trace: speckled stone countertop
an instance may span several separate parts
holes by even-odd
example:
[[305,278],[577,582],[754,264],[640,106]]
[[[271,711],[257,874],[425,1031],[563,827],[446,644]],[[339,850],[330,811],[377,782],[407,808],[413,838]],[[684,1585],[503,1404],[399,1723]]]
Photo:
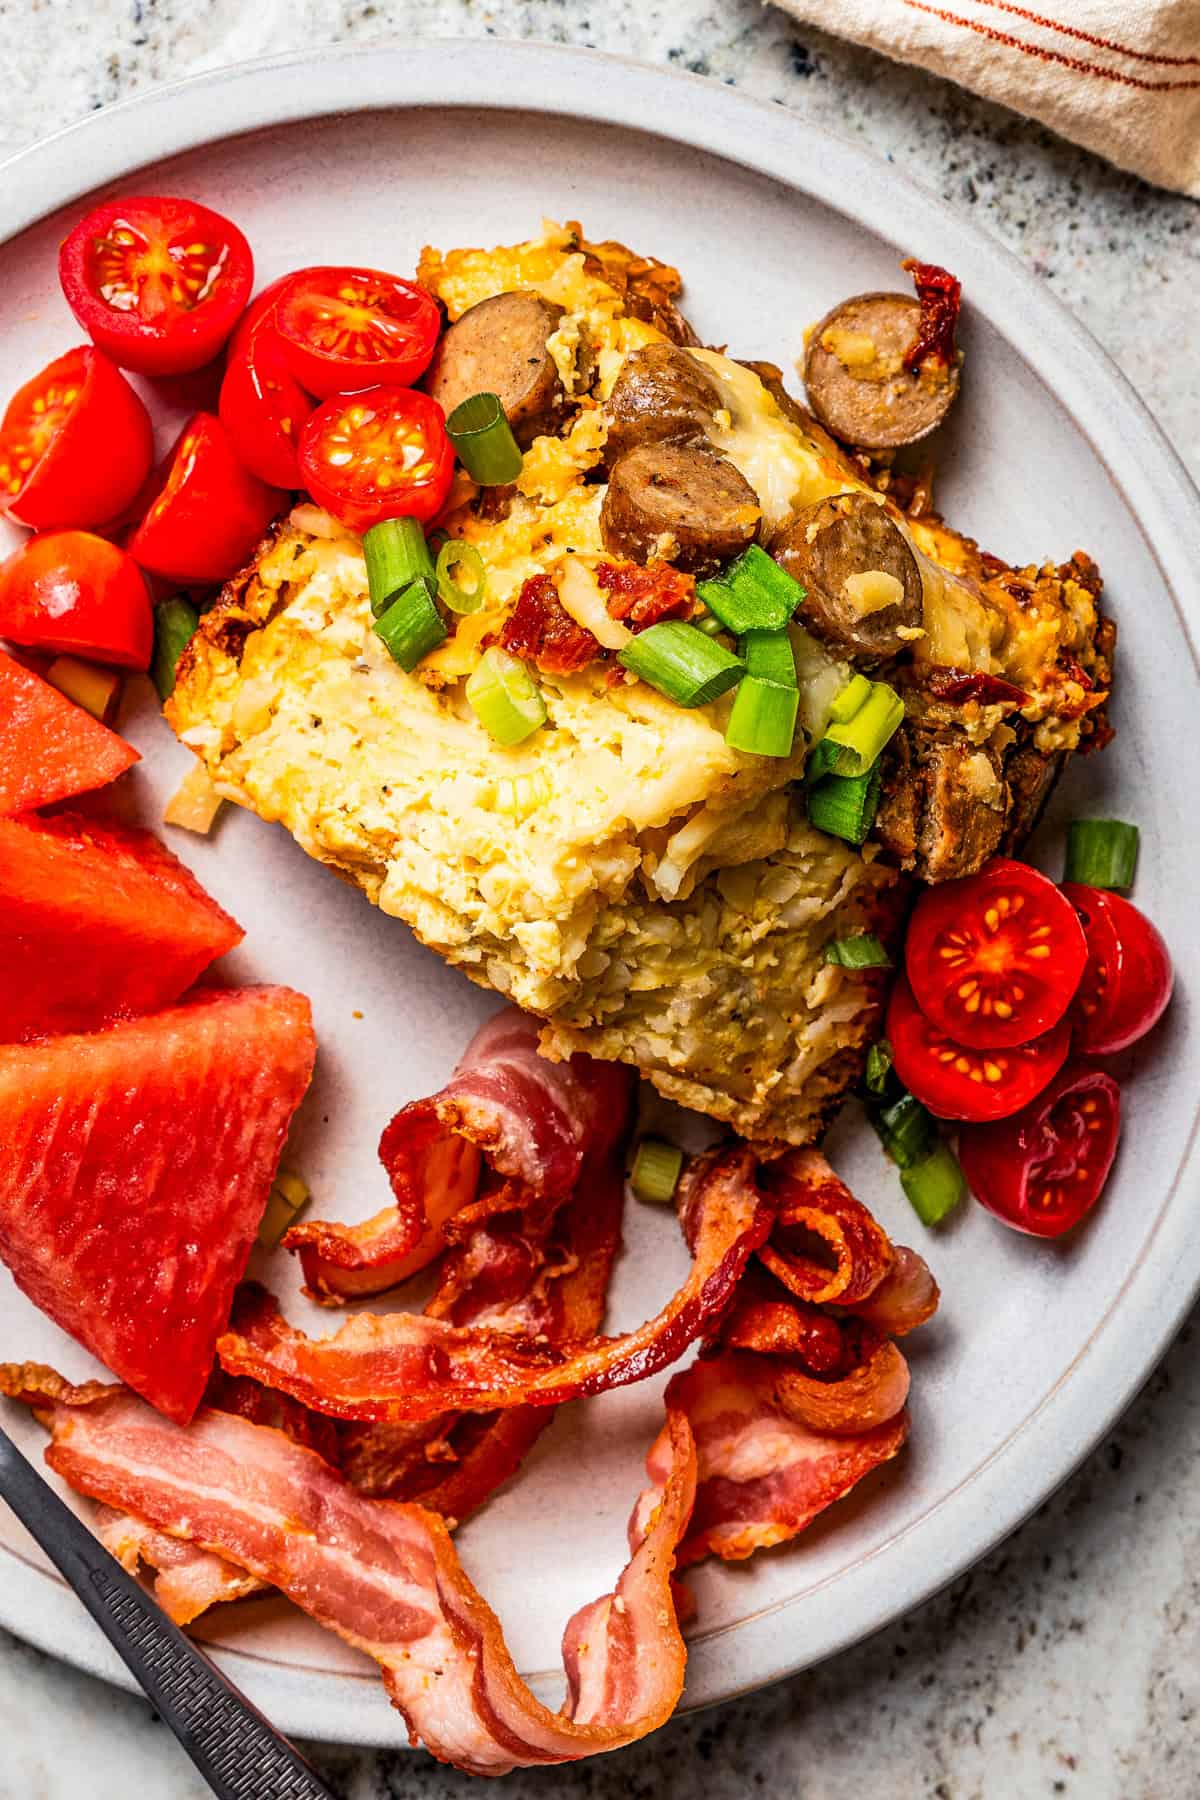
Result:
[[[746,1800],[751,1794],[818,1800],[850,1794],[882,1800],[1194,1800],[1200,1789],[1200,1492],[1200,1387],[1192,1379],[1194,1322],[1111,1439],[1034,1519],[976,1570],[911,1617],[813,1672],[715,1711],[672,1723],[646,1744],[596,1763],[508,1778],[511,1800],[705,1795],[707,1800]],[[1195,474],[1200,476],[1200,206],[1151,189],[1012,116],[931,78],[793,26],[786,16],[747,0],[416,0],[0,0],[0,151],[8,153],[91,109],[192,71],[267,52],[388,36],[521,36],[588,45],[687,69],[804,110],[817,122],[859,137],[1003,238],[1077,313],[1132,378]],[[202,1800],[203,1790],[148,1707],[0,1636],[0,1800]],[[313,1757],[343,1800],[397,1800],[464,1795],[476,1785],[419,1757],[319,1748]]]

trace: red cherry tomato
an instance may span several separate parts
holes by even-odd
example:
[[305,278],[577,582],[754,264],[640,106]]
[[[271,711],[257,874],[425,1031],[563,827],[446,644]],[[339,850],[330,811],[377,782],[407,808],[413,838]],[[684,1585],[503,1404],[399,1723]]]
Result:
[[146,407],[117,368],[91,346],[80,346],[58,358],[18,390],[9,403],[0,426],[0,506],[19,522],[39,529],[99,524],[127,505],[149,472],[153,454],[153,431]]
[[1171,997],[1175,973],[1162,935],[1135,905],[1114,892],[1069,882],[1062,890],[1076,909],[1085,933],[1089,956],[1074,1008],[1075,1038],[1078,1049],[1089,1054],[1108,1054],[1127,1048],[1148,1032],[1163,1014]]
[[131,555],[145,568],[184,584],[222,583],[246,563],[270,522],[287,504],[287,495],[267,485],[242,466],[218,417],[200,412],[190,420],[160,470],[162,483],[128,545]]
[[72,655],[142,671],[148,666],[153,648],[153,622],[150,598],[142,572],[129,554],[101,537],[82,531],[62,531],[32,537],[0,568],[0,635],[22,646]]
[[253,281],[253,259],[246,238],[229,219],[196,202],[172,197],[131,197],[108,202],[94,209],[69,234],[60,249],[59,276],[68,304],[95,344],[123,366],[152,375],[180,374],[201,367],[216,355],[232,331],[248,299]]
[[299,460],[303,479],[314,500],[350,529],[362,532],[384,519],[409,516],[427,521],[443,507],[454,474],[454,451],[446,434],[441,407],[426,394],[402,388],[381,387],[329,400],[312,414],[302,434]]
[[1112,1077],[1098,1068],[1072,1062],[1023,1112],[998,1124],[964,1126],[959,1135],[959,1160],[969,1187],[984,1206],[1007,1225],[1032,1235],[1054,1238],[1071,1229],[1091,1210],[1103,1187],[1114,1159],[1120,1128],[1120,1093]]
[[931,1022],[956,1041],[983,1049],[1026,1044],[1063,1018],[1079,985],[1087,959],[1087,944],[1073,908],[1053,882],[1032,867],[1009,859],[994,859],[976,874],[925,890],[914,911],[905,946],[905,969],[916,1000]]
[[943,1118],[982,1121],[1007,1117],[1022,1108],[1048,1084],[1065,1060],[1070,1042],[1070,1022],[1065,1019],[1029,1044],[985,1050],[954,1041],[933,1024],[918,1007],[908,982],[901,976],[894,987],[887,1020],[887,1035],[891,1043],[896,1074],[906,1087],[934,1113]]
[[243,347],[248,337],[273,309],[280,294],[294,277],[291,273],[282,276],[267,285],[249,304],[237,325],[228,345],[230,359]]
[[239,330],[220,392],[219,415],[242,462],[261,480],[282,488],[296,488],[302,485],[297,453],[301,430],[313,409],[313,402],[296,381],[268,313],[245,334]]
[[275,322],[297,381],[309,392],[321,398],[377,386],[408,387],[424,372],[432,357],[441,326],[441,314],[434,299],[420,286],[379,270],[336,267],[316,267],[295,272],[275,303]]

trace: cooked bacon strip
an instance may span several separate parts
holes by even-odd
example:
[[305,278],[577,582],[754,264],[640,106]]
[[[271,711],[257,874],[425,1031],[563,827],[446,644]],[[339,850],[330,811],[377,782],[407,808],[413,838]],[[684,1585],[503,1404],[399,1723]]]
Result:
[[0,1389],[37,1405],[53,1432],[46,1461],[79,1492],[135,1513],[156,1529],[186,1540],[274,1585],[323,1625],[375,1659],[413,1740],[468,1773],[499,1775],[520,1767],[567,1761],[620,1747],[652,1731],[671,1714],[682,1687],[686,1654],[670,1596],[675,1547],[686,1527],[694,1496],[695,1456],[690,1427],[681,1413],[667,1423],[669,1450],[656,1459],[662,1482],[637,1512],[644,1526],[613,1594],[583,1609],[563,1634],[569,1693],[565,1710],[553,1714],[533,1697],[516,1672],[496,1618],[463,1572],[443,1521],[420,1506],[366,1499],[347,1485],[319,1456],[278,1432],[206,1407],[186,1430],[168,1422],[125,1390],[92,1385],[82,1405],[52,1371],[0,1368]]
[[681,1568],[709,1554],[736,1561],[798,1535],[817,1514],[849,1492],[866,1474],[898,1453],[908,1434],[909,1418],[903,1410],[885,1423],[854,1435],[821,1433],[789,1416],[780,1404],[776,1389],[778,1367],[774,1359],[743,1351],[730,1351],[698,1361],[671,1381],[665,1394],[669,1418],[675,1408],[684,1412],[692,1425],[698,1460],[698,1484],[691,1524],[676,1557]]
[[579,1055],[556,1064],[537,1054],[539,1022],[510,1007],[495,1015],[477,1032],[446,1086],[435,1096],[410,1103],[395,1116],[381,1137],[380,1154],[392,1183],[396,1203],[357,1226],[317,1221],[293,1227],[284,1238],[284,1247],[299,1253],[309,1293],[331,1304],[396,1286],[433,1260],[445,1246],[449,1221],[475,1200],[484,1163],[497,1174],[521,1182],[538,1199],[562,1200],[573,1191],[586,1152],[612,1144],[625,1128],[633,1084],[628,1068]]
[[[779,1208],[770,1243],[758,1252],[761,1260],[795,1296],[817,1305],[835,1303],[846,1307],[866,1299],[878,1288],[892,1265],[893,1251],[889,1238],[867,1209],[855,1199],[818,1150],[802,1149],[789,1152],[778,1164],[771,1165],[767,1180]],[[819,1250],[830,1252],[835,1262],[832,1269],[814,1253]],[[821,1241],[808,1249],[804,1239]]]
[[880,1332],[892,1336],[902,1336],[922,1325],[937,1311],[940,1298],[939,1287],[923,1258],[918,1253],[902,1244],[893,1247],[894,1258],[891,1269],[867,1300],[858,1303],[850,1310]]
[[328,1338],[312,1340],[277,1316],[244,1333],[228,1332],[217,1348],[224,1369],[281,1389],[311,1407],[346,1419],[417,1420],[450,1410],[490,1411],[523,1404],[552,1405],[644,1379],[678,1359],[689,1343],[711,1331],[732,1297],[750,1255],[765,1241],[773,1220],[772,1201],[757,1187],[754,1152],[742,1145],[699,1159],[681,1186],[682,1223],[694,1258],[688,1279],[656,1317],[634,1331],[615,1338],[598,1338],[566,1350],[520,1341],[492,1327],[456,1326],[440,1319],[403,1314],[357,1316]]
[[942,267],[908,259],[901,265],[912,277],[920,305],[918,333],[903,359],[905,369],[920,372],[928,362],[936,368],[949,369],[956,360],[956,332],[961,300],[961,282]]
[[192,1622],[212,1606],[269,1591],[268,1584],[210,1552],[170,1536],[137,1519],[105,1506],[98,1510],[97,1537],[130,1574],[136,1575],[141,1564],[157,1572],[153,1587],[154,1597],[173,1622],[182,1626]]

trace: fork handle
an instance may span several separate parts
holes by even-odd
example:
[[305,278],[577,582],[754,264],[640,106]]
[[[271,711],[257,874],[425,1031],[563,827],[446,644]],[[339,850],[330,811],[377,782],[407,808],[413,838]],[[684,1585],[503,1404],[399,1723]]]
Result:
[[292,1745],[261,1715],[194,1642],[174,1625],[144,1590],[103,1547],[0,1429],[0,1494],[69,1583],[220,1800],[335,1800],[334,1796]]

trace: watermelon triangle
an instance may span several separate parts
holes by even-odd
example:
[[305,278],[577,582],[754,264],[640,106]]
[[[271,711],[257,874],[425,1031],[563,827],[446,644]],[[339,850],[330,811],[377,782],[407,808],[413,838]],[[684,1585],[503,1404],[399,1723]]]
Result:
[[139,759],[137,750],[48,683],[0,651],[0,815],[10,815],[69,798],[111,782]]
[[204,890],[187,868],[149,831],[66,813],[45,819],[34,815],[0,822],[0,1041],[94,1028],[117,1017],[153,1011],[176,1000],[214,959],[241,941],[243,931]]
[[190,1419],[199,1402],[263,1213],[291,1118],[310,1081],[315,1052],[309,1002],[288,988],[205,990],[172,1009],[91,1035],[0,1048],[0,1256],[30,1299],[152,1405],[180,1423]]

